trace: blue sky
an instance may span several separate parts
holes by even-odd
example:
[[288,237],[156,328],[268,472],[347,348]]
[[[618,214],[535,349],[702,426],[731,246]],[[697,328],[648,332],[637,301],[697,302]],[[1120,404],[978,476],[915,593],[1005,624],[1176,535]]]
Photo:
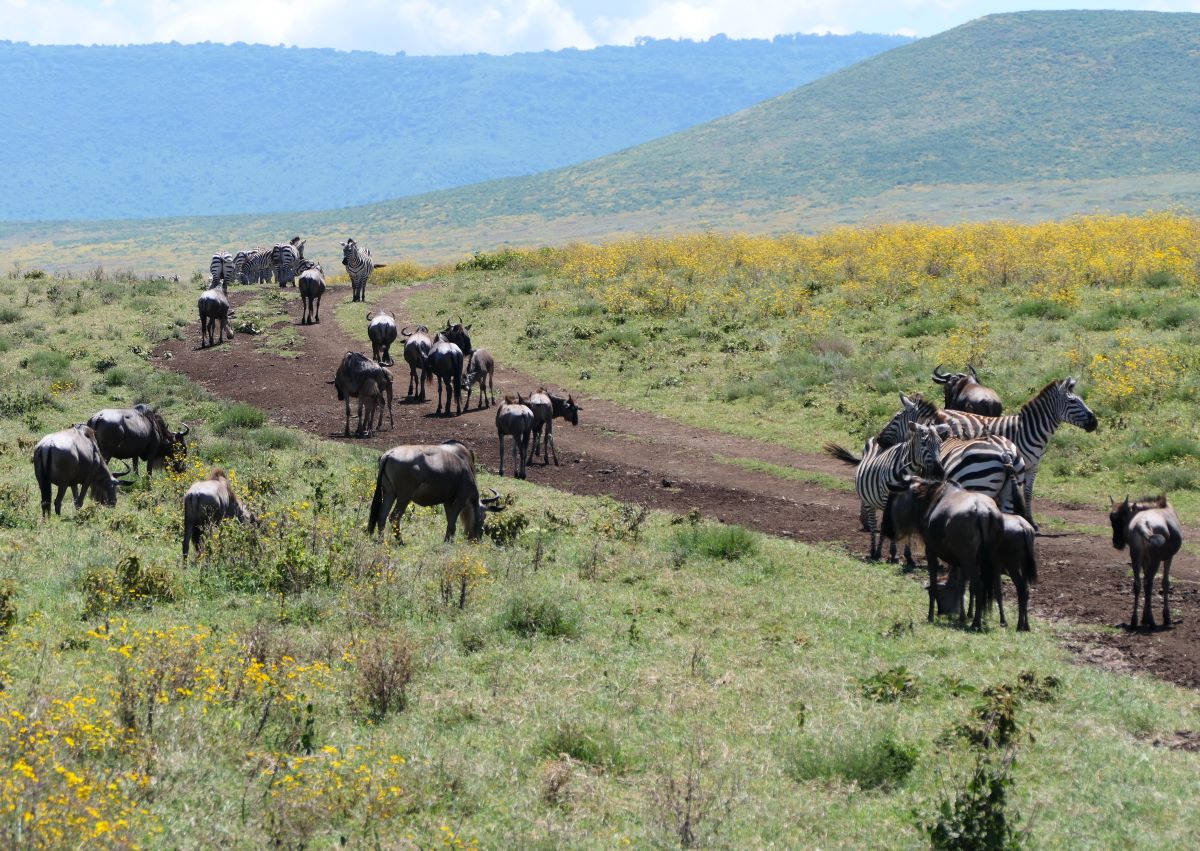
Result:
[[[250,42],[427,55],[483,52],[496,54],[610,44],[630,44],[637,37],[704,39],[718,33],[741,38],[791,33],[849,33],[857,31],[929,36],[985,14],[1026,9],[1052,9],[1063,4],[962,0],[676,0],[354,0],[15,0],[0,0],[0,39],[48,44],[121,44],[172,41]],[[1164,0],[1127,3],[1121,7],[1162,11],[1200,11],[1200,0]],[[1112,4],[1068,2],[1068,8],[1113,8]]]

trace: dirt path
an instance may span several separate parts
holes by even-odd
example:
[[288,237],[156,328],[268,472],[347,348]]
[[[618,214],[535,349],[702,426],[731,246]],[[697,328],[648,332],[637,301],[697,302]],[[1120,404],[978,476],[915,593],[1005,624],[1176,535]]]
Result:
[[[662,417],[632,412],[605,400],[577,397],[583,408],[578,428],[557,421],[555,431],[562,466],[530,465],[529,480],[576,493],[599,495],[682,513],[697,508],[707,516],[806,542],[843,544],[850,553],[865,553],[867,540],[859,525],[857,500],[852,493],[801,480],[782,478],[717,461],[717,457],[746,459],[849,479],[851,469],[828,457],[682,425]],[[344,410],[327,384],[345,351],[364,349],[335,323],[333,305],[349,297],[349,287],[333,287],[325,294],[325,322],[315,326],[295,326],[304,338],[303,356],[292,360],[253,351],[254,338],[239,334],[232,343],[199,351],[194,326],[188,329],[187,340],[166,342],[155,354],[215,394],[252,404],[268,412],[273,422],[342,440]],[[1035,617],[1054,618],[1086,625],[1114,626],[1127,621],[1131,604],[1127,558],[1113,549],[1108,538],[1071,532],[1038,537],[1040,583],[1033,590],[1031,608]],[[1189,687],[1200,688],[1200,560],[1183,553],[1173,568],[1173,628],[1152,633],[1098,632],[1074,648],[1087,660],[1112,667],[1145,671]],[[493,409],[471,410],[453,418],[433,417],[433,402],[403,404],[397,398],[396,427],[366,441],[381,448],[403,443],[431,443],[454,437],[471,445],[485,467],[495,472],[498,458]],[[1036,514],[1078,525],[1107,525],[1102,509],[1037,502]],[[510,368],[497,368],[496,392],[530,391],[545,383]],[[406,290],[389,293],[381,302],[404,323]],[[402,364],[393,370],[399,395],[408,387],[407,368]],[[250,292],[244,290],[230,296],[235,306],[246,300]],[[290,307],[291,322],[299,322],[299,298]],[[486,346],[486,332],[474,343]]]

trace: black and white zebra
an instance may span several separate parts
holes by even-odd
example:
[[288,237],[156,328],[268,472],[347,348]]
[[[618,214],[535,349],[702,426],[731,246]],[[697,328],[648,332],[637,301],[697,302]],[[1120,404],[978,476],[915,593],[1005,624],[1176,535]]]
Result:
[[877,438],[871,438],[866,442],[861,458],[835,443],[825,443],[825,452],[846,463],[856,465],[855,478],[855,491],[860,501],[860,518],[870,535],[870,558],[877,560],[881,556],[882,540],[878,530],[878,512],[884,508],[892,491],[900,487],[905,473],[920,473],[937,468],[941,434],[938,427],[927,427],[915,422],[904,441],[887,448],[880,446]]
[[374,268],[382,268],[387,264],[373,264],[370,250],[358,246],[353,238],[349,238],[341,244],[343,251],[343,263],[351,280],[352,285],[353,301],[366,301],[365,294],[367,281]]
[[234,263],[233,256],[227,253],[213,254],[210,264],[210,287],[221,284],[223,291],[227,293],[229,284],[235,282]]
[[[946,480],[955,482],[965,489],[992,496],[1003,512],[1020,514],[1032,523],[1028,506],[1023,497],[1023,492],[1026,481],[1027,467],[1024,457],[1014,442],[1000,435],[987,435],[979,438],[947,438],[942,441],[938,456]],[[1005,493],[1006,483],[1011,480],[1016,490],[1012,493]]]
[[908,438],[911,425],[916,422],[931,423],[938,411],[937,406],[928,401],[918,392],[909,396],[901,392],[900,397],[902,407],[877,435],[876,439],[881,449],[886,449]]
[[289,243],[278,244],[274,246],[271,252],[271,264],[276,281],[280,287],[286,287],[289,283],[295,286],[296,267],[299,260],[303,259],[306,240],[302,242],[298,236],[292,238]]
[[1043,455],[1050,439],[1060,423],[1067,422],[1090,432],[1097,428],[1097,417],[1075,393],[1076,378],[1064,378],[1049,383],[1021,407],[1019,414],[991,417],[959,411],[942,411],[937,414],[936,422],[950,426],[952,436],[966,438],[997,435],[1010,439],[1018,448],[1026,466],[1025,474],[1024,493],[1028,517],[1032,516],[1033,485]]
[[270,252],[263,249],[256,248],[238,252],[233,259],[235,280],[243,284],[258,284],[269,280],[271,274],[270,259]]

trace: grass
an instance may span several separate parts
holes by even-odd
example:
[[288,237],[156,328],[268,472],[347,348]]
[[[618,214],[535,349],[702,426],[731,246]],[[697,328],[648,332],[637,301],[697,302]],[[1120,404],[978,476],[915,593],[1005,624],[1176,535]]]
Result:
[[[194,293],[187,286],[150,291],[79,281],[83,310],[62,317],[39,345],[72,353],[64,378],[30,377],[0,408],[0,578],[10,590],[4,610],[16,614],[0,642],[0,710],[29,718],[37,736],[0,738],[6,765],[26,765],[44,779],[39,785],[12,770],[0,777],[0,801],[15,812],[36,811],[61,844],[92,845],[97,829],[112,832],[112,844],[193,847],[371,844],[381,835],[412,846],[444,845],[448,836],[485,847],[635,847],[678,842],[686,830],[716,830],[676,816],[687,789],[721,814],[714,840],[732,847],[926,847],[923,825],[949,785],[961,785],[974,769],[969,746],[946,737],[973,717],[977,693],[1029,672],[1061,682],[1054,704],[1032,702],[1022,711],[1037,740],[1022,746],[1009,791],[1011,808],[1032,818],[1035,843],[1052,848],[1074,844],[1081,835],[1106,848],[1186,845],[1199,829],[1200,754],[1156,748],[1149,742],[1200,725],[1194,694],[1148,678],[1075,665],[1056,642],[1059,629],[1034,619],[1034,632],[969,634],[925,622],[923,588],[889,570],[836,553],[707,523],[693,529],[653,512],[633,538],[616,520],[619,506],[513,480],[481,475],[481,485],[503,490],[531,529],[499,544],[442,544],[444,518],[433,508],[404,518],[404,545],[369,541],[362,532],[374,484],[375,451],[266,425],[255,410],[211,398],[194,384],[138,354],[194,310]],[[191,423],[189,468],[123,493],[114,509],[66,507],[63,517],[41,522],[27,459],[30,445],[46,431],[136,398],[155,401],[170,424]],[[228,470],[239,495],[261,517],[251,527],[229,521],[207,538],[207,552],[180,563],[181,493],[215,464]],[[22,308],[23,321],[49,324],[57,306],[38,293]],[[470,579],[465,603],[442,592],[447,567]],[[864,675],[907,695],[886,703],[864,695]],[[130,371],[130,386],[97,384],[96,363]],[[13,375],[28,348],[0,353],[0,368]],[[91,790],[86,811],[56,764]],[[0,299],[24,294],[24,281],[0,279]],[[155,310],[133,314],[127,302],[149,298]],[[1130,819],[1129,801],[1154,801]],[[730,352],[731,357],[769,357],[769,351]]]

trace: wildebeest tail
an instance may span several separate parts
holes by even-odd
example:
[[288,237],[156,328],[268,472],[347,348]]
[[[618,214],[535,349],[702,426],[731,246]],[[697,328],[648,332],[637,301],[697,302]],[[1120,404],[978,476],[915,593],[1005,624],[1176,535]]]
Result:
[[1036,584],[1037,580],[1037,563],[1033,536],[1028,533],[1025,537],[1024,570],[1025,578],[1029,584]]
[[977,517],[977,532],[979,544],[978,558],[980,575],[979,580],[979,592],[977,596],[977,611],[989,612],[994,600],[1000,577],[996,571],[991,551],[1003,532],[1002,524],[996,529],[997,517],[980,513]]
[[835,458],[848,464],[857,466],[862,460],[860,457],[855,455],[847,449],[835,443],[825,443],[823,447],[826,452]]
[[368,534],[373,534],[377,528],[382,528],[387,519],[378,516],[382,509],[383,495],[384,464],[380,462],[376,486],[372,500],[368,528]]
[[1161,547],[1167,543],[1167,536],[1162,532],[1156,532],[1148,537],[1148,543],[1154,547]]
[[1005,472],[1005,479],[1001,486],[1000,492],[1002,501],[1005,488],[1009,490],[1011,503],[1014,512],[1032,522],[1032,518],[1029,512],[1024,490],[1024,481],[1018,482],[1015,466],[1015,460],[1006,451],[1002,456]]
[[47,467],[46,453],[42,447],[37,447],[32,457],[35,476],[39,488],[43,513],[48,513],[51,500],[51,484]]

